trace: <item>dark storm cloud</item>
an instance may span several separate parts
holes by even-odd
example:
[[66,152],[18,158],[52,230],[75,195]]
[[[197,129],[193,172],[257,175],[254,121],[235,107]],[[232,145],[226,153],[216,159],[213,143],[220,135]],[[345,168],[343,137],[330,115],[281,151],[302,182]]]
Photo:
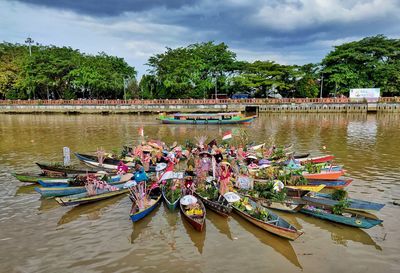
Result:
[[165,7],[169,9],[177,9],[196,0],[124,0],[114,0],[110,1],[94,0],[13,0],[20,2],[37,5],[59,9],[67,9],[82,14],[86,14],[94,16],[116,16],[121,14],[124,12],[142,12],[157,7]]

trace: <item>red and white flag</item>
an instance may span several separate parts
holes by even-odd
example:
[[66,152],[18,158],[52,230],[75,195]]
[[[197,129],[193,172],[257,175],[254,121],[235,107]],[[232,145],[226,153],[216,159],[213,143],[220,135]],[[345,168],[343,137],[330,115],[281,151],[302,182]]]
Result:
[[172,179],[174,175],[173,169],[174,171],[174,165],[173,163],[169,163],[167,167],[164,172],[159,179],[159,182],[162,182],[164,180]]
[[232,131],[228,130],[230,131],[227,131],[223,134],[222,139],[223,140],[228,140],[232,138]]
[[138,131],[139,132],[139,136],[145,137],[144,136],[144,131],[143,127],[140,127]]

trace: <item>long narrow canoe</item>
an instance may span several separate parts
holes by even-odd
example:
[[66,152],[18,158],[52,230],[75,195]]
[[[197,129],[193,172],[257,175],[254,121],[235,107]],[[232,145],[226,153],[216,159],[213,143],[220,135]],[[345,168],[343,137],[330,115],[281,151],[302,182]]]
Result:
[[346,215],[337,215],[332,213],[331,211],[313,207],[308,207],[308,206],[301,209],[300,212],[318,218],[350,226],[361,228],[368,229],[377,225],[383,222],[383,220],[377,219],[375,215],[363,213],[353,212],[349,216],[347,212]]
[[293,190],[308,191],[318,192],[325,188],[326,186],[323,184],[319,184],[321,185],[305,185],[289,186],[285,186],[289,189]]
[[[214,200],[210,200],[205,198],[198,193],[196,192],[193,194],[200,199],[204,204],[205,206],[218,214],[224,217],[228,217],[230,214],[232,210],[232,206],[229,204],[227,204],[222,201]],[[226,199],[221,199],[224,200]]]
[[345,170],[341,170],[339,171],[322,171],[319,173],[307,173],[305,172],[302,174],[304,178],[305,178],[308,180],[336,180],[340,177],[345,174]]
[[[210,125],[233,124],[237,124],[250,123],[257,117],[255,116],[244,117],[239,114],[241,113],[206,113],[202,114],[196,113],[192,114],[188,113],[180,114],[181,113],[168,116],[161,116],[157,118],[164,124],[199,124]],[[229,118],[223,118],[225,117],[229,116]]]
[[299,159],[299,160],[301,164],[312,163],[321,163],[331,161],[335,158],[333,155],[326,155],[317,157],[309,158],[305,158]]
[[[358,210],[364,210],[368,211],[369,210],[378,211],[382,209],[385,205],[386,204],[382,204],[358,199],[346,198],[346,202],[347,201],[349,206],[348,207],[349,209]],[[331,194],[319,193],[315,193],[314,196],[310,196],[306,195],[301,198],[304,200],[310,202],[313,204],[329,206],[333,206],[339,203],[339,201],[333,199]]]
[[189,215],[187,214],[185,209],[183,205],[179,201],[180,209],[180,210],[183,216],[194,228],[196,230],[200,232],[203,230],[205,223],[206,215],[206,211],[205,207],[203,203],[200,199],[197,199],[198,204],[199,204],[202,211],[203,212],[201,216],[197,216]]
[[[39,180],[38,183],[43,187],[72,187],[74,183],[74,178],[65,178],[63,179],[55,179],[43,180]],[[128,181],[133,177],[133,174],[124,174],[123,176],[119,175],[115,175],[110,177],[108,177],[107,183],[111,183],[118,182],[121,180]]]
[[294,240],[304,233],[298,230],[281,217],[269,210],[263,207],[250,199],[248,201],[254,210],[256,209],[263,210],[267,212],[270,220],[268,221],[264,221],[251,216],[249,212],[245,209],[241,210],[233,204],[233,208],[235,212],[246,220],[259,227],[260,228],[265,230],[273,234],[287,239]]
[[308,182],[308,186],[312,186],[325,185],[325,188],[332,189],[340,189],[349,186],[353,180],[351,179],[348,179],[344,180],[309,180]]
[[57,179],[61,178],[65,178],[65,176],[54,176],[54,177],[43,175],[45,174],[34,174],[16,173],[12,173],[13,176],[17,179],[22,182],[33,183],[38,183],[38,180],[43,180],[41,181]]
[[71,167],[59,166],[54,166],[50,164],[42,163],[37,163],[36,161],[36,165],[45,172],[55,173],[68,174],[82,174],[91,173],[95,173],[99,170],[94,170],[93,168],[89,169],[76,169]]
[[83,163],[88,166],[102,169],[111,170],[116,170],[120,161],[108,158],[104,159],[103,163],[101,165],[98,161],[98,158],[95,156],[88,155],[84,154],[74,153],[77,158]]
[[160,193],[156,196],[152,196],[148,207],[142,210],[138,211],[135,210],[137,210],[136,203],[133,203],[130,215],[132,222],[136,222],[140,220],[152,212],[160,203],[162,196],[162,194]]
[[262,206],[271,209],[273,209],[288,212],[298,212],[304,205],[305,204],[301,204],[294,199],[292,199],[288,198],[287,200],[283,201],[275,201],[263,198],[258,198],[245,195]]
[[126,193],[130,190],[128,188],[124,188],[124,184],[113,185],[119,189],[114,191],[102,190],[98,190],[98,194],[94,195],[90,195],[86,192],[78,194],[71,195],[63,197],[58,197],[54,199],[61,205],[64,206],[68,206],[84,204],[98,201],[113,197],[122,194]]
[[[86,188],[83,186],[76,186],[78,187],[73,186],[69,186],[67,187],[35,187],[35,191],[41,194],[41,197],[45,198],[58,197],[72,195],[78,194],[86,192]],[[109,183],[111,185],[116,185],[121,184],[127,182],[120,180],[122,181]]]
[[162,195],[165,202],[169,210],[174,211],[177,207],[179,203],[179,201],[181,196],[179,196],[179,198],[178,198],[173,202],[170,201],[166,196],[165,188],[163,185],[162,190]]

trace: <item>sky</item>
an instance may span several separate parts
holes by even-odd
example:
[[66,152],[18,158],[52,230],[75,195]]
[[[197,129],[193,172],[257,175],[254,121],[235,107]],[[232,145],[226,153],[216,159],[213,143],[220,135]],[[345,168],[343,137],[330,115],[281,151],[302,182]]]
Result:
[[225,42],[237,55],[237,59],[246,61],[269,60],[282,64],[301,64],[318,62],[337,45],[375,35],[382,34],[390,38],[400,38],[400,0],[208,0],[114,0],[110,1],[100,0],[0,0],[0,40],[15,43],[22,43],[30,36],[35,42],[45,45],[70,46],[88,54],[103,52],[123,58],[138,71],[139,76],[146,74],[149,68],[146,64],[149,57],[164,52],[167,48],[185,47],[191,44],[212,41],[216,43]]

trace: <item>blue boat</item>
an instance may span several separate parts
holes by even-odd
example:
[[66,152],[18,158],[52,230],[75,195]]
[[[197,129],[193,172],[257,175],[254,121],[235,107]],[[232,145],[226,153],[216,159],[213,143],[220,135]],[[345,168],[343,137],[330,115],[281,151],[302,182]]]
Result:
[[363,212],[352,211],[350,210],[345,210],[345,214],[339,215],[334,214],[329,210],[307,206],[300,210],[300,212],[314,217],[334,222],[354,227],[368,229],[382,223],[383,220],[378,219],[375,215]]
[[[72,178],[67,178],[61,179],[53,178],[55,179],[47,180],[38,180],[38,183],[43,187],[73,187],[75,186],[71,185],[71,181],[72,182],[75,180]],[[119,182],[121,179],[121,175],[115,175],[108,178],[107,183],[112,183]]]
[[151,196],[152,203],[146,208],[137,212],[136,213],[137,207],[135,202],[133,202],[131,211],[130,216],[132,222],[136,222],[140,220],[149,214],[159,205],[161,201],[162,195],[160,191],[158,191],[158,195]]
[[[369,210],[378,211],[383,208],[386,204],[383,204],[372,202],[361,200],[359,199],[345,198],[349,205],[348,207],[349,209],[358,210]],[[310,196],[306,195],[302,197],[303,200],[308,201],[314,204],[317,204],[329,206],[333,206],[339,203],[339,201],[333,199],[331,194],[321,193],[314,193],[314,196]]]
[[[72,186],[67,186],[63,187],[35,187],[34,190],[39,193],[40,193],[42,197],[47,198],[58,197],[71,195],[78,194],[86,192],[86,188],[83,186],[76,186],[78,187]],[[127,181],[121,181],[119,182],[114,182],[108,183],[111,185],[117,185],[123,183]]]
[[308,185],[316,186],[319,185],[325,185],[325,188],[337,189],[346,187],[347,186],[351,184],[352,180],[353,179],[347,179],[343,180],[308,180],[307,186]]

